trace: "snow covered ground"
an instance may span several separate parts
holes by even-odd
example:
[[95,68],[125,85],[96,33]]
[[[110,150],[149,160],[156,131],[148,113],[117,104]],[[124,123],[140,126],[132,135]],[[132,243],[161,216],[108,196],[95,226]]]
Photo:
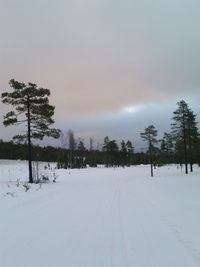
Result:
[[[193,174],[186,175],[174,166],[158,168],[155,172],[155,177],[151,179],[149,166],[140,166],[128,168],[111,169],[101,168],[77,170],[56,170],[56,174],[59,175],[57,183],[51,183],[43,185],[32,185],[31,189],[25,192],[22,181],[27,178],[27,163],[20,161],[0,161],[0,266],[5,267],[148,267],[196,267],[200,265],[200,169],[196,168]],[[20,178],[20,183],[15,181]]]

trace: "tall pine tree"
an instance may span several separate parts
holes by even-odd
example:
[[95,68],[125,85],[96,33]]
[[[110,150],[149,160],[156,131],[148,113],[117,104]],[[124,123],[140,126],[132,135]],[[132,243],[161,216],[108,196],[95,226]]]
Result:
[[154,125],[151,125],[146,128],[145,128],[144,132],[140,133],[140,135],[143,140],[148,142],[148,150],[150,158],[151,171],[151,175],[153,178],[153,167],[154,153],[155,149],[154,145],[158,142],[156,138],[157,136],[157,130],[156,130]]
[[198,142],[198,131],[197,126],[196,117],[189,107],[187,103],[183,100],[182,100],[177,103],[178,107],[174,112],[174,116],[172,117],[173,123],[171,124],[172,128],[172,132],[174,139],[176,143],[176,148],[177,152],[179,155],[183,154],[184,156],[185,172],[187,175],[188,171],[188,163],[190,163],[190,169],[192,172],[193,168],[192,168],[194,157],[194,153],[196,149]]
[[187,127],[188,145],[188,151],[189,157],[190,171],[193,172],[193,164],[197,155],[199,150],[199,146],[198,137],[199,136],[198,131],[196,118],[196,114],[194,114],[192,110],[189,110],[187,120]]
[[3,122],[5,126],[14,125],[26,124],[26,129],[25,134],[15,136],[12,138],[21,141],[27,141],[28,145],[28,152],[29,174],[29,182],[33,184],[32,165],[32,139],[38,139],[42,140],[46,136],[55,138],[59,138],[60,131],[56,129],[50,127],[50,125],[54,123],[53,117],[55,107],[49,104],[50,89],[39,88],[36,84],[30,82],[27,84],[12,79],[9,83],[11,88],[14,90],[11,93],[7,92],[2,93],[1,97],[4,104],[12,105],[14,108],[14,110],[9,112],[4,116],[4,120]]

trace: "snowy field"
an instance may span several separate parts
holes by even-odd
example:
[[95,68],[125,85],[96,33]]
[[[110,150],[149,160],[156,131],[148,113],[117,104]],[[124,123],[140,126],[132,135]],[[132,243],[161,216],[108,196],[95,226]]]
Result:
[[[149,166],[140,166],[128,168],[111,169],[101,168],[77,170],[56,170],[57,182],[41,185],[33,185],[26,193],[24,189],[23,184],[28,175],[27,170],[27,163],[22,161],[0,161],[0,266],[5,267],[195,267],[200,266],[200,169],[196,168],[193,174],[186,175],[175,166],[157,168],[155,172],[155,177],[151,179]],[[44,170],[44,163],[40,167],[45,173],[50,170]],[[19,178],[20,182],[16,182]]]

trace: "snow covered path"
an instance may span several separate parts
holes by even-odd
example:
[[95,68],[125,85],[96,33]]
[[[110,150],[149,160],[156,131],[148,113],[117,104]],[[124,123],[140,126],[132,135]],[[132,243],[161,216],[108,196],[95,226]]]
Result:
[[144,166],[124,169],[107,169],[101,168],[97,169],[73,170],[69,176],[69,171],[58,170],[60,177],[57,184],[44,185],[43,189],[25,193],[15,197],[0,197],[0,267],[65,267],[187,267],[195,267],[200,266],[200,214],[199,216],[200,206],[199,188],[200,184],[197,174],[192,175],[188,178],[175,169],[160,168],[156,173],[157,178],[149,179],[149,168]]

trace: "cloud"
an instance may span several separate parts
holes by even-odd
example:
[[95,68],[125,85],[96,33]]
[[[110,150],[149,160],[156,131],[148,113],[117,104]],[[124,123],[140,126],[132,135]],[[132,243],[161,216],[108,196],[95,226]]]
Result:
[[200,58],[199,53],[200,37],[197,33],[200,20],[198,12],[200,5],[198,1],[156,1],[151,2],[147,1],[87,1],[62,1],[58,4],[53,1],[21,1],[10,9],[11,1],[4,2],[1,14],[4,28],[1,28],[3,39],[1,46],[1,57],[2,61],[1,70],[1,88],[6,86],[9,79],[13,77],[19,80],[32,81],[50,88],[60,116],[66,112],[75,112],[84,113],[117,110],[125,106],[159,101],[176,96],[182,96],[192,94],[198,94],[200,83],[200,77],[198,71],[200,67]]
[[[134,115],[136,127],[140,128],[147,120],[152,121],[154,117],[149,117],[150,111],[156,116],[154,109],[149,107],[152,103],[156,104],[165,103],[169,106],[180,99],[200,99],[200,77],[199,73],[200,65],[200,56],[199,52],[200,42],[199,28],[200,20],[199,12],[200,4],[199,0],[171,0],[167,1],[131,0],[122,1],[104,0],[80,0],[60,1],[38,0],[32,1],[28,0],[10,1],[2,1],[0,13],[0,32],[2,39],[0,46],[0,93],[8,89],[8,80],[12,78],[26,82],[31,81],[51,90],[51,103],[56,105],[56,120],[60,126],[64,127],[66,119],[79,133],[86,134],[85,125],[88,125],[87,133],[100,133],[105,126],[105,130],[102,135],[116,131],[116,135],[122,136],[125,132],[118,130],[118,125],[122,125],[123,129],[128,129],[131,123],[130,114]],[[140,109],[136,114],[122,113],[121,109],[137,106],[148,107],[148,109]],[[194,102],[196,108],[198,103]]]

